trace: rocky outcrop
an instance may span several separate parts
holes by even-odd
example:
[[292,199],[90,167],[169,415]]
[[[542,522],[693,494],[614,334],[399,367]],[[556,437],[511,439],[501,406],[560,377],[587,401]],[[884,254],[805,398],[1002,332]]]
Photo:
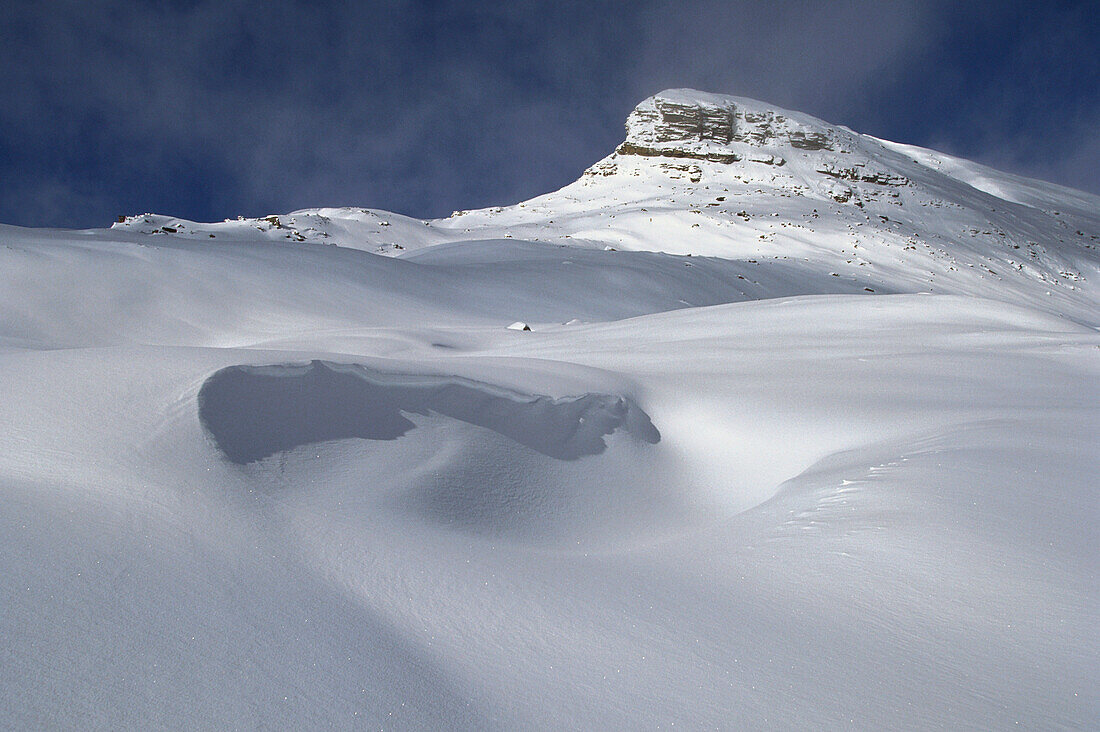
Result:
[[828,136],[824,133],[794,131],[787,136],[792,147],[807,150],[832,150],[833,148]]
[[734,138],[734,106],[713,105],[693,100],[675,100],[656,96],[634,108],[627,121],[627,142],[644,147],[646,143],[677,143],[686,141],[711,142],[727,144]]
[[616,149],[617,153],[624,155],[637,155],[649,157],[665,157],[695,159],[719,163],[730,163],[738,161],[742,158],[734,153],[715,152],[713,151],[707,152],[684,149],[653,147],[641,145],[627,141],[623,143]]
[[837,150],[837,140],[830,127],[810,125],[778,111],[761,107],[753,101],[687,90],[668,90],[645,100],[632,111],[626,122],[627,138],[615,151],[621,155],[681,158],[728,164],[744,160],[782,166],[784,159],[781,155],[765,155],[747,148],[793,148],[806,151]]
[[817,172],[837,179],[858,182],[863,182],[886,186],[900,186],[909,184],[909,180],[905,177],[891,173],[885,170],[870,168],[865,164],[856,164],[850,167],[842,168],[827,165],[819,168]]

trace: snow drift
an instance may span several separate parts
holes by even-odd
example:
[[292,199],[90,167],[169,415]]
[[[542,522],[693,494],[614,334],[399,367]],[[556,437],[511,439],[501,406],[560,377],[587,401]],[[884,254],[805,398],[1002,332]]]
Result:
[[362,367],[314,361],[305,366],[228,367],[206,379],[198,396],[199,418],[229,459],[238,463],[248,463],[297,446],[345,438],[396,440],[415,426],[402,413],[436,413],[491,430],[547,456],[568,461],[603,452],[607,446],[603,438],[621,427],[634,438],[655,444],[661,437],[644,412],[626,398],[592,393],[564,399],[509,394],[482,383],[443,378],[375,374]]

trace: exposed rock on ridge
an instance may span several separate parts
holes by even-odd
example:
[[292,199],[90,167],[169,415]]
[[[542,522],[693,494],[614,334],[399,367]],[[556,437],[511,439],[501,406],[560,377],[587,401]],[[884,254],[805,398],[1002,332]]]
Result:
[[629,140],[640,144],[677,142],[688,140],[710,141],[727,144],[734,138],[734,108],[732,104],[714,105],[699,101],[686,99],[680,100],[656,96],[645,101],[633,110],[626,123]]
[[626,138],[611,155],[585,170],[587,180],[619,175],[639,176],[657,172],[673,180],[683,179],[683,172],[692,184],[755,180],[772,185],[779,179],[792,196],[811,190],[826,200],[862,206],[866,200],[878,197],[897,197],[896,188],[912,183],[891,164],[884,164],[880,146],[843,127],[839,127],[801,113],[780,109],[752,99],[705,93],[689,89],[669,89],[640,102],[626,120]]
[[[748,101],[684,89],[666,91],[645,100],[632,111],[626,122],[627,138],[615,151],[621,155],[636,155],[650,157],[678,157],[730,164],[746,158],[761,157],[739,147],[786,147],[809,151],[838,150],[837,141],[827,128],[816,129],[776,111],[764,108],[755,108]],[[772,156],[763,162],[782,165],[782,157]]]

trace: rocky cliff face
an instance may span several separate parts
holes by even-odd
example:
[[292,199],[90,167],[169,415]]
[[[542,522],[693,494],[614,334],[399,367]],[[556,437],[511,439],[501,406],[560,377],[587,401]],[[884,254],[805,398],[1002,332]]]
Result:
[[[808,151],[832,151],[840,148],[838,136],[827,126],[797,120],[748,100],[709,94],[686,89],[666,91],[645,100],[632,111],[626,122],[627,138],[616,151],[622,155],[683,158],[729,163],[751,157],[760,157],[759,148],[792,148]],[[773,158],[773,164],[782,164],[780,155]]]
[[706,141],[727,144],[733,139],[735,107],[730,103],[709,104],[695,99],[684,99],[680,100],[657,96],[647,100],[634,109],[626,123],[628,140],[640,143],[674,143],[684,141]]
[[783,110],[752,99],[713,94],[687,89],[674,89],[661,92],[641,102],[627,117],[625,141],[608,157],[589,168],[585,177],[592,179],[657,172],[675,180],[685,180],[693,184],[728,184],[753,180],[773,186],[782,167],[784,186],[795,196],[811,190],[826,200],[860,206],[867,200],[882,197],[898,197],[895,188],[910,183],[907,177],[883,162],[877,143],[871,144],[852,131],[797,112]]

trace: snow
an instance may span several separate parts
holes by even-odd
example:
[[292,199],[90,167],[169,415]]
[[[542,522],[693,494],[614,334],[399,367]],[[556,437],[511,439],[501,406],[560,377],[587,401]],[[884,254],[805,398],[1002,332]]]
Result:
[[0,574],[0,719],[5,727],[760,728],[1088,728],[1100,714],[1099,564],[1100,386],[1100,199],[928,151],[878,140],[755,101],[676,89],[651,98],[732,110],[742,134],[769,119],[776,136],[660,142],[669,149],[739,155],[737,162],[614,153],[565,189],[520,204],[425,221],[367,209],[321,209],[209,225],[149,214],[92,231],[0,229],[0,535],[6,537]]

